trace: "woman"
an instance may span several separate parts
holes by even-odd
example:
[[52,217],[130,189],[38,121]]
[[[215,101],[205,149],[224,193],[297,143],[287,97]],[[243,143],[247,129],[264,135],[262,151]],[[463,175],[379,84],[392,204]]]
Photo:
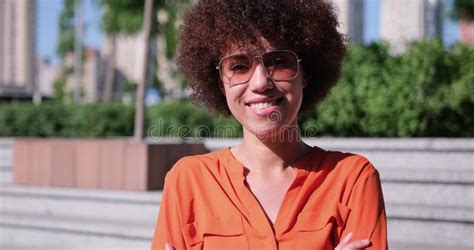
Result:
[[378,173],[368,160],[358,155],[329,151],[307,145],[301,140],[297,123],[298,115],[311,110],[325,97],[340,75],[341,65],[346,51],[343,37],[336,29],[338,23],[331,4],[322,0],[289,0],[285,1],[263,0],[218,0],[198,2],[186,16],[177,64],[188,79],[192,89],[191,99],[197,104],[225,114],[231,114],[243,127],[243,141],[238,146],[203,155],[186,157],[177,162],[167,175],[156,229],[152,245],[153,249],[227,249],[383,249],[387,249],[385,208]]

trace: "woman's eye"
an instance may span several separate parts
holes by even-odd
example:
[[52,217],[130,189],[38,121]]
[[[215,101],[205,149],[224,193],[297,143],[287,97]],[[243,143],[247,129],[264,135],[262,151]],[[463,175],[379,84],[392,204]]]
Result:
[[249,66],[245,64],[235,64],[230,67],[230,70],[236,72],[240,72],[247,71],[249,68]]
[[275,57],[270,60],[267,66],[267,69],[270,71],[274,71],[280,69],[285,69],[289,67],[289,63],[285,58],[281,57]]
[[286,65],[287,63],[287,61],[283,58],[275,58],[273,61],[273,65],[277,65],[275,66],[282,65]]

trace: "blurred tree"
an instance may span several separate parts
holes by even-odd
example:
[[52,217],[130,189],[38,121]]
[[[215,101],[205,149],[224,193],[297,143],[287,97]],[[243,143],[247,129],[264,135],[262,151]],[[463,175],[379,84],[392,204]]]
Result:
[[[103,17],[102,15],[101,26],[102,30],[107,34],[107,38],[110,42],[109,55],[106,72],[104,96],[104,101],[111,101],[113,94],[113,86],[115,81],[115,77],[116,43],[116,39],[117,35],[124,34],[132,35],[137,33],[142,30],[144,13],[144,0],[122,0],[118,1],[114,0],[98,0],[99,5],[105,10]],[[154,0],[154,14],[157,10],[162,4],[163,0]],[[152,34],[156,34],[158,32],[156,22],[152,22],[152,26],[151,30]]]
[[74,25],[74,12],[75,0],[63,0],[63,7],[62,11],[60,15],[59,26],[59,39],[56,50],[57,54],[63,59],[68,53],[74,51],[74,40],[75,36]]
[[69,78],[73,73],[72,67],[65,62],[65,57],[70,53],[74,53],[76,43],[75,38],[75,8],[76,0],[63,0],[63,8],[60,14],[59,19],[59,32],[58,41],[57,45],[56,50],[57,55],[61,58],[62,62],[62,66],[60,74],[54,83],[54,88],[53,99],[61,102],[67,100],[70,95],[65,91],[66,84]]
[[72,73],[73,72],[72,68],[63,67],[63,68],[60,74],[57,79],[53,82],[53,101],[57,101],[60,102],[64,101],[66,97],[65,88],[66,83],[68,78]]
[[[102,28],[110,39],[110,48],[106,74],[104,100],[108,101],[112,99],[113,93],[115,66],[116,36],[120,34],[135,34],[140,31],[144,31],[145,47],[145,59],[144,66],[149,64],[149,56],[150,38],[154,37],[158,34],[160,27],[166,35],[166,56],[172,57],[176,48],[177,39],[176,38],[177,29],[176,24],[176,11],[182,10],[189,6],[189,0],[183,1],[153,0],[97,0],[101,7],[105,10],[101,23]],[[142,78],[137,86],[135,136],[137,138],[143,137],[143,101],[145,93],[146,78],[151,75],[147,66],[145,66],[142,73]],[[153,18],[160,10],[165,11],[170,18],[162,25],[158,25],[157,20]]]
[[[101,28],[106,33],[109,40],[108,62],[106,72],[104,98],[105,101],[111,101],[113,94],[113,88],[115,80],[116,42],[116,37],[122,34],[129,35],[133,35],[142,30],[144,6],[144,0],[96,0],[104,10],[104,14],[101,21]],[[158,35],[164,36],[165,54],[168,60],[172,60],[176,52],[180,20],[182,15],[188,10],[191,5],[192,0],[182,0],[178,1],[166,0],[153,0],[153,13],[157,14],[157,21],[152,21],[151,31],[151,35],[154,39]],[[159,85],[160,80],[155,80],[153,84]],[[160,89],[160,93],[164,90],[159,86],[154,86]]]
[[165,0],[163,5],[160,9],[157,16],[158,18],[158,27],[160,31],[160,34],[164,35],[166,48],[165,54],[168,59],[174,58],[176,52],[178,40],[179,27],[182,20],[183,15],[189,10],[192,5],[192,1],[190,0],[173,1],[169,0]]
[[157,13],[158,9],[163,6],[163,0],[123,0],[119,1],[113,0],[99,0],[99,4],[104,8],[105,12],[101,24],[102,28],[110,38],[111,46],[110,50],[106,76],[105,91],[104,98],[106,101],[111,100],[113,91],[115,64],[116,36],[120,34],[134,34],[140,31],[144,33],[144,65],[140,80],[137,87],[136,109],[135,118],[135,130],[134,134],[135,138],[139,140],[143,137],[144,117],[144,104],[145,86],[147,81],[149,56],[150,38],[157,34],[158,30],[156,21],[152,21],[153,17],[153,13]]
[[152,27],[154,22],[152,22],[153,17],[153,13],[157,12],[152,10],[154,5],[153,2],[155,0],[145,0],[145,5],[143,21],[144,45],[143,63],[144,67],[142,69],[140,81],[137,87],[137,92],[135,113],[134,132],[134,139],[137,141],[141,141],[144,136],[144,131],[145,114],[144,101],[147,78],[149,69],[148,65],[150,41]]
[[160,87],[160,92],[163,93],[163,98],[166,100],[175,100],[183,98],[185,95],[186,82],[184,78],[177,69],[175,62],[175,57],[177,49],[179,32],[181,31],[180,27],[183,22],[183,18],[185,14],[190,8],[195,1],[188,0],[174,1],[167,0],[169,1],[165,1],[164,7],[159,10],[157,14],[158,24],[160,32],[157,38],[160,43],[161,52],[157,53],[158,58],[156,59],[160,62],[160,66],[158,69],[159,75],[157,75],[158,79],[162,84]]

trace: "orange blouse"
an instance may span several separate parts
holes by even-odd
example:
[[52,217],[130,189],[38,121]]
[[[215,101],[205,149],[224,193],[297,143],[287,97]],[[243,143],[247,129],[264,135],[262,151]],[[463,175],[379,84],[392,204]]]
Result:
[[177,162],[167,175],[157,223],[151,249],[158,250],[165,250],[165,243],[169,243],[177,249],[333,249],[346,233],[353,232],[353,240],[369,239],[372,244],[368,249],[380,250],[387,249],[386,227],[386,218],[383,197],[378,172],[367,159],[358,155],[323,150],[315,147],[312,151],[300,158],[293,166],[297,172],[295,179],[285,195],[274,224],[269,221],[259,203],[246,185],[243,165],[233,157],[230,148],[202,155],[186,157]]

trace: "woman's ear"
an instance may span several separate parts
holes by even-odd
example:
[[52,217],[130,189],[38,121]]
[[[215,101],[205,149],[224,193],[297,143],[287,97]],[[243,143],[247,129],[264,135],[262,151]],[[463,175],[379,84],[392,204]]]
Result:
[[309,82],[305,74],[304,73],[303,71],[302,80],[302,87],[305,88],[309,83]]
[[302,85],[303,89],[304,88],[308,85],[308,80],[305,78],[303,78]]
[[302,87],[305,88],[308,84],[309,83],[307,78],[303,70],[301,70],[301,77],[302,83]]
[[224,96],[226,96],[225,89],[222,81],[220,79],[218,82],[218,86],[221,92]]

